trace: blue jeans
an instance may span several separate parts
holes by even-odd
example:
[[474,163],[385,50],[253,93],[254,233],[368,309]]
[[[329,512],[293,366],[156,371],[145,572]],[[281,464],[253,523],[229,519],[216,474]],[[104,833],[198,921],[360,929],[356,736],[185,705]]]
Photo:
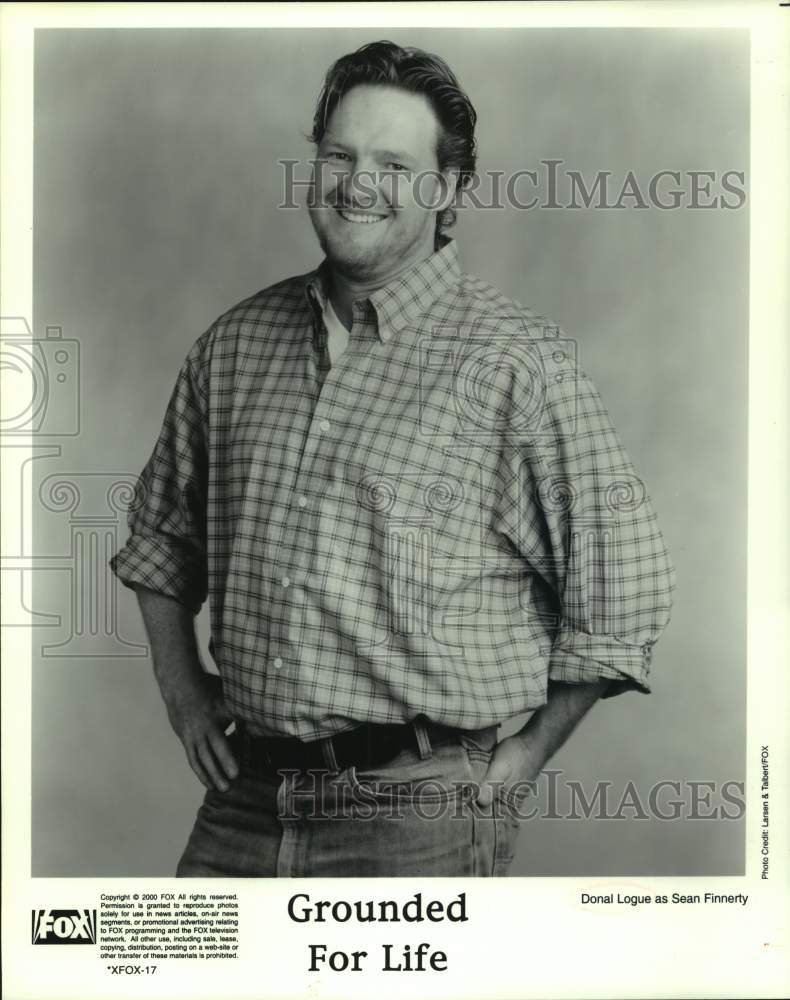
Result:
[[424,742],[422,750],[404,749],[392,760],[374,770],[312,771],[280,771],[278,778],[257,773],[242,759],[240,774],[226,793],[208,790],[176,872],[178,877],[293,877],[504,876],[512,860],[519,827],[516,802],[504,793],[485,809],[478,805],[474,792],[484,776],[496,739],[496,727],[471,733],[458,733],[458,739],[432,747]]

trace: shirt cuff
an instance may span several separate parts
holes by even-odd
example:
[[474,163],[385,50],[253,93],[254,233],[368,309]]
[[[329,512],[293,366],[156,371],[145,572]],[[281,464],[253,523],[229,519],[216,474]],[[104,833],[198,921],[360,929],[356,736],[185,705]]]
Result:
[[167,539],[134,535],[109,561],[110,569],[126,587],[133,588],[139,585],[155,592],[172,597],[189,608],[196,615],[207,597],[200,557],[189,547]]
[[648,682],[653,642],[633,643],[612,636],[598,635],[561,628],[553,645],[549,663],[549,681],[580,684],[597,682],[606,680],[610,682],[601,696],[606,699],[633,689],[646,694],[652,692]]

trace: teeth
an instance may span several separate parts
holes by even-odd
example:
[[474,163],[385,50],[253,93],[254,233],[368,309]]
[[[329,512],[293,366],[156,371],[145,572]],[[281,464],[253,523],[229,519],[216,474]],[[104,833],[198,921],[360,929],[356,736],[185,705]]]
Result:
[[347,221],[354,223],[365,224],[374,224],[384,220],[387,216],[364,213],[365,214],[348,211],[339,210],[339,214]]

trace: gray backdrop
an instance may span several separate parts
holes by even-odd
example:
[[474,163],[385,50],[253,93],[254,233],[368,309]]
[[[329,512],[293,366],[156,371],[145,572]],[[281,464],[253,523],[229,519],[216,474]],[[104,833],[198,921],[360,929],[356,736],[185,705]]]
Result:
[[[61,616],[61,624],[36,629],[33,680],[33,875],[171,875],[203,794],[166,719],[144,649],[145,638],[134,595],[121,587],[115,595],[103,556],[127,534],[118,496],[107,505],[107,484],[135,478],[150,454],[179,365],[194,340],[227,307],[261,287],[314,266],[321,258],[305,212],[278,212],[282,175],[278,157],[310,157],[306,134],[323,74],[334,57],[382,36],[437,52],[455,69],[479,113],[480,168],[513,172],[552,157],[589,176],[602,169],[621,179],[630,168],[644,184],[657,170],[749,170],[748,34],[721,30],[198,30],[39,30],[35,58],[34,329],[39,336],[52,324],[80,343],[80,434],[59,438],[60,455],[34,461],[36,555],[42,570],[34,574],[34,610]],[[745,554],[749,202],[741,210],[465,210],[456,229],[464,267],[560,322],[578,348],[653,499],[680,578],[672,624],[655,651],[652,696],[630,694],[599,704],[551,765],[589,788],[599,777],[611,781],[615,807],[631,779],[644,799],[655,781],[743,781],[745,740]],[[737,821],[636,819],[627,809],[619,821],[540,819],[525,823],[513,875],[710,875],[743,872],[743,824]],[[79,487],[80,501],[56,488],[57,474]]]

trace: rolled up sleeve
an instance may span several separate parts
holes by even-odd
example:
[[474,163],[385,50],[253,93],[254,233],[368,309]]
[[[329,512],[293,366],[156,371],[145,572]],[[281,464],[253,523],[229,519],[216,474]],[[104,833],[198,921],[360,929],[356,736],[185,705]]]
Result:
[[557,613],[549,657],[548,680],[578,684],[609,681],[604,698],[632,689],[648,694],[652,650],[669,621],[676,576],[645,486],[637,474],[589,377],[576,365],[569,366],[557,377],[547,375],[536,389],[535,372],[529,373],[530,404],[536,412],[535,393],[540,392],[541,406],[529,432],[509,436],[500,458],[502,465],[498,525],[554,596]]
[[168,404],[160,433],[152,453],[138,479],[134,497],[128,509],[127,521],[130,535],[126,543],[110,560],[111,571],[129,588],[140,586],[176,599],[197,613],[207,597],[206,505],[207,501],[207,393],[201,367],[201,341],[197,341],[184,361]]

